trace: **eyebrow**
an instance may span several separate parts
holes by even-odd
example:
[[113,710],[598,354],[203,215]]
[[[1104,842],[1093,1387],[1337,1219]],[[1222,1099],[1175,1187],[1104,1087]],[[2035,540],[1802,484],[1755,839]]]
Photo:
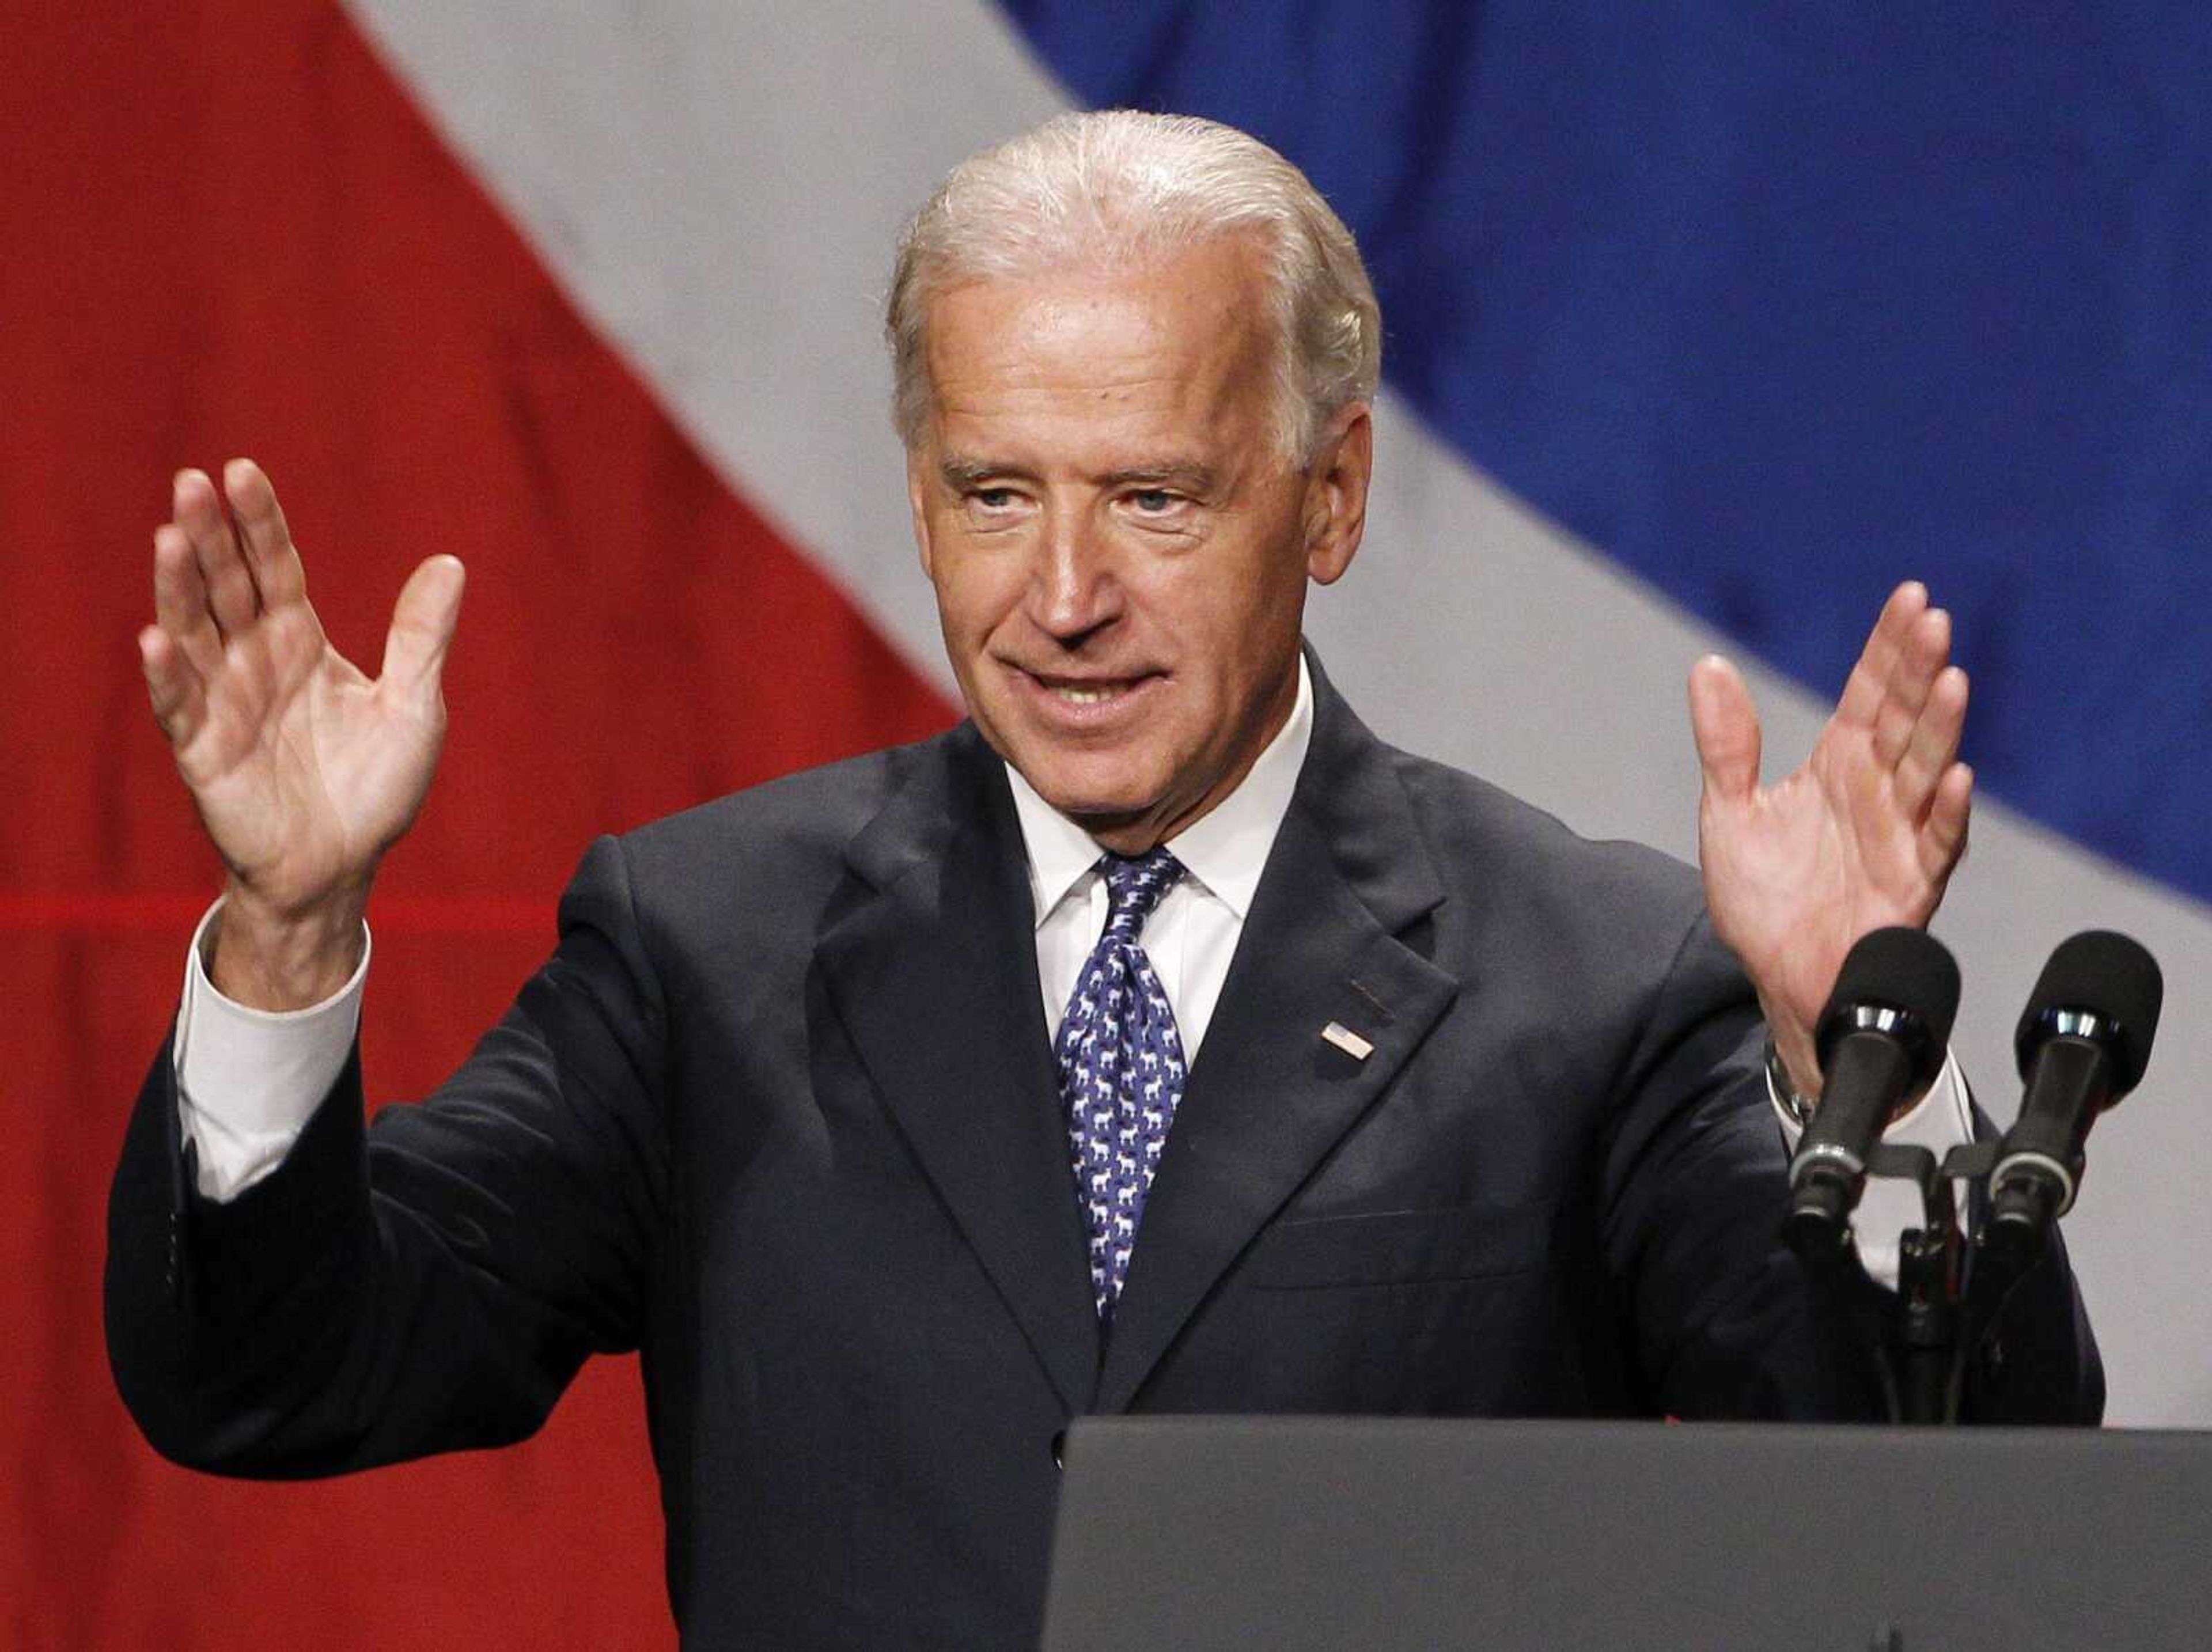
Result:
[[950,454],[942,459],[939,468],[941,477],[950,489],[957,492],[969,490],[993,477],[1010,475],[1010,467],[991,464],[981,459],[957,454]]
[[[1105,488],[1168,487],[1200,495],[1211,492],[1218,483],[1214,468],[1194,461],[1164,461],[1119,468],[1097,478],[1098,484]],[[942,459],[938,470],[945,484],[954,491],[965,491],[999,477],[1027,479],[1029,473],[1017,466],[994,464],[965,455],[950,454]]]
[[1172,461],[1152,465],[1127,467],[1109,473],[1099,480],[1103,486],[1110,488],[1142,487],[1164,487],[1201,495],[1212,492],[1215,485],[1216,474],[1212,467],[1196,462]]

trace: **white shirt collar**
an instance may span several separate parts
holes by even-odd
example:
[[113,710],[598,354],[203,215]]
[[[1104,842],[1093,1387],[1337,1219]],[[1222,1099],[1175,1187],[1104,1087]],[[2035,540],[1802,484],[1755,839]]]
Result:
[[[1231,794],[1167,844],[1190,876],[1234,911],[1240,921],[1246,917],[1273,840],[1285,815],[1310,743],[1314,708],[1309,671],[1301,653],[1296,700],[1290,717]],[[1036,925],[1040,926],[1095,866],[1103,849],[1081,827],[1054,810],[1010,764],[1007,773],[1027,854]]]

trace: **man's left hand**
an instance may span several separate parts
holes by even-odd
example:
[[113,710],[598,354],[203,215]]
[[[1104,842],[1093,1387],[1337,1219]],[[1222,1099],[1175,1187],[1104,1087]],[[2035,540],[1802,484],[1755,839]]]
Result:
[[1732,665],[1716,655],[1699,659],[1691,671],[1688,698],[1705,785],[1699,809],[1700,857],[1707,902],[1717,933],[1746,966],[1795,1085],[1808,1096],[1820,1090],[1814,1031],[1847,951],[1863,933],[1887,925],[1925,926],[1966,847],[1973,774],[1956,756],[1969,693],[1966,672],[1949,664],[1950,620],[1917,582],[1899,586],[1888,598],[1832,715],[1805,764],[1772,787],[1759,786],[1761,730],[1746,683]]

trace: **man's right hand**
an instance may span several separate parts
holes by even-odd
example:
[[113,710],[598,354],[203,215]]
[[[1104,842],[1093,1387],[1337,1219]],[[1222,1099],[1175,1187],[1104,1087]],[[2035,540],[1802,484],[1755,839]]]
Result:
[[445,732],[441,672],[458,621],[465,572],[454,556],[434,556],[414,570],[397,601],[379,677],[372,682],[331,647],[306,596],[303,568],[268,479],[251,460],[234,459],[223,471],[228,512],[206,474],[187,469],[174,482],[173,519],[155,531],[155,623],[137,638],[155,714],[229,878],[210,970],[216,988],[239,1002],[270,1011],[305,1007],[336,992],[358,963],[366,897],[380,859],[411,824],[428,792]]

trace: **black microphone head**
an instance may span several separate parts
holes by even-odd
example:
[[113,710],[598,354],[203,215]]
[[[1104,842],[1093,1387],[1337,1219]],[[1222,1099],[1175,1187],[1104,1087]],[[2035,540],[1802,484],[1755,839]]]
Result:
[[1955,962],[1944,945],[1922,929],[1893,926],[1868,932],[1854,944],[1843,963],[1817,1034],[1824,1065],[1836,1041],[1869,1023],[1869,1012],[1881,1019],[1901,1015],[1906,1024],[1893,1029],[1913,1053],[1916,1088],[1933,1081],[1947,1050],[1960,995],[1960,976]]
[[2100,1025],[2086,1030],[2106,1048],[2114,1066],[2112,1096],[2115,1101],[2136,1087],[2145,1070],[2161,1011],[2163,986],[2160,969],[2147,950],[2130,937],[2111,931],[2088,931],[2070,937],[2055,950],[2039,978],[2016,1031],[2015,1052],[2022,1079],[2029,1078],[2037,1054],[2049,1038],[2070,1029],[2062,1024],[2062,1018],[2089,1015]]

